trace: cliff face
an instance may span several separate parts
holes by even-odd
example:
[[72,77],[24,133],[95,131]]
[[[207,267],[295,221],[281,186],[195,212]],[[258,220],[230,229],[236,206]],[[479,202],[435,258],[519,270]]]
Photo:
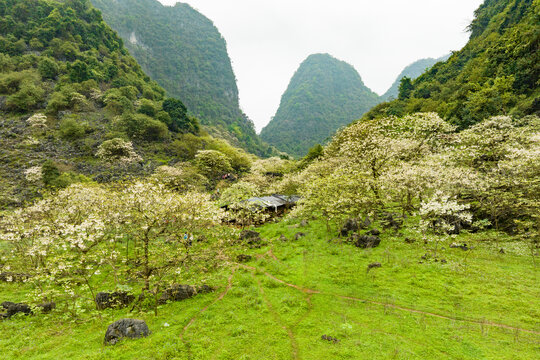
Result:
[[225,138],[231,142],[259,155],[265,155],[269,148],[262,143],[255,132],[253,124],[240,109],[236,80],[227,51],[226,43],[213,22],[186,4],[178,3],[172,7],[164,6],[156,0],[92,0],[93,4],[102,11],[105,20],[122,38],[126,46],[144,70],[172,96],[180,98],[186,105],[190,113],[198,118],[211,134]]

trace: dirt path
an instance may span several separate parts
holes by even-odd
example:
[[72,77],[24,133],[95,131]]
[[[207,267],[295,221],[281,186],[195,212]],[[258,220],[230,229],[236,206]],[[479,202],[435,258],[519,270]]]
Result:
[[286,331],[291,343],[292,351],[292,359],[296,360],[300,359],[299,354],[299,347],[293,332],[291,328],[287,326],[278,313],[274,308],[272,304],[268,299],[265,293],[261,283],[259,279],[255,277],[255,275],[251,271],[252,278],[256,281],[258,285],[259,291],[264,300],[269,311],[273,315],[274,319],[282,329]]
[[354,297],[335,294],[322,293],[321,291],[305,288],[287,282],[274,276],[274,275],[251,266],[243,265],[242,266],[251,270],[260,272],[275,281],[308,294],[316,294],[337,297],[343,299],[373,304],[387,307],[407,312],[420,314],[437,318],[461,322],[464,322],[506,329],[515,331],[519,331],[537,335],[540,335],[540,331],[531,330],[494,322],[485,320],[467,319],[454,317],[416,309],[398,305]]
[[268,257],[280,263],[281,263],[281,260],[278,259],[273,252],[272,248],[271,250],[270,248],[268,251],[262,254],[258,254],[254,256],[258,259],[261,259],[265,257]]
[[238,267],[237,266],[233,267],[232,272],[228,279],[227,285],[225,289],[213,302],[202,309],[198,312],[198,314],[191,318],[189,322],[187,324],[183,329],[181,334],[180,335],[181,340],[184,341],[184,336],[187,330],[197,319],[197,318],[211,306],[222,300],[227,294],[232,287],[232,280],[235,273]]
[[308,309],[305,313],[305,314],[300,317],[295,323],[293,328],[295,328],[295,329],[310,315],[313,309],[313,304],[311,300],[313,294],[306,294],[306,301],[308,305]]
[[271,250],[268,250],[267,255],[274,260],[280,263],[282,262],[277,258],[273,252],[273,249],[269,249]]

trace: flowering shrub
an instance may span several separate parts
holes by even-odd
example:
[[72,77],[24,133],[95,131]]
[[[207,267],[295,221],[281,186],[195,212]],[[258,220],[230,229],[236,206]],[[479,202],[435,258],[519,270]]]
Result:
[[28,118],[27,120],[27,124],[34,128],[46,128],[47,126],[47,116],[41,113],[37,113]]
[[400,207],[403,212],[413,213],[430,203],[425,199],[441,199],[436,193],[440,191],[449,199],[462,198],[475,205],[471,211],[480,219],[486,219],[498,229],[518,230],[517,220],[529,219],[535,224],[540,212],[540,145],[539,141],[540,121],[537,117],[531,116],[518,120],[505,116],[491,118],[459,133],[454,132],[455,128],[444,121],[435,114],[429,113],[356,122],[338,133],[324,151],[323,158],[313,163],[300,173],[286,175],[282,182],[275,184],[274,188],[296,188],[302,196],[301,206],[293,213],[300,216],[318,216],[330,221],[340,221],[349,216],[360,216],[387,211],[389,207]]
[[139,281],[142,289],[155,293],[178,276],[178,270],[186,266],[206,266],[223,258],[215,254],[216,249],[209,245],[199,253],[192,253],[192,244],[186,241],[184,234],[195,236],[212,232],[212,226],[219,224],[225,213],[211,201],[209,195],[193,192],[181,194],[168,189],[163,185],[147,182],[138,182],[123,187],[76,184],[60,191],[54,196],[40,201],[29,207],[15,210],[0,220],[0,238],[7,246],[2,248],[2,259],[14,272],[28,274],[40,300],[63,300],[76,313],[84,296],[89,293],[94,297],[103,275],[110,276],[117,288],[128,283],[128,279]]
[[42,167],[40,166],[37,166],[26,169],[24,173],[26,180],[32,183],[36,183],[42,180],[43,176],[42,171]]
[[106,161],[111,162],[129,163],[141,161],[142,159],[135,151],[131,142],[119,138],[115,138],[104,142],[99,146],[96,156]]
[[443,234],[449,234],[458,231],[463,224],[470,224],[472,221],[472,214],[466,210],[471,208],[468,204],[459,204],[456,200],[452,200],[442,192],[438,191],[430,200],[422,203],[419,212],[421,219],[420,226],[425,233],[430,232],[440,235]]
[[157,168],[151,179],[164,185],[168,188],[179,192],[192,191],[204,191],[209,181],[202,175],[198,173],[195,168],[188,163],[178,163],[174,167],[168,166],[161,166]]

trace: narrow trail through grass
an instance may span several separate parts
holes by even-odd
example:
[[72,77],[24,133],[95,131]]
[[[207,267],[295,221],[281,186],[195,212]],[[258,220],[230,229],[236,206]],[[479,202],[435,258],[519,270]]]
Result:
[[225,297],[232,287],[232,280],[238,267],[236,266],[232,268],[232,270],[231,274],[229,277],[227,281],[227,285],[223,292],[219,294],[219,296],[211,303],[200,310],[198,314],[191,318],[187,324],[184,327],[180,335],[180,337],[184,342],[184,336],[189,327],[194,323],[201,314],[220,301]]
[[292,330],[281,318],[281,317],[272,304],[269,300],[264,291],[264,289],[259,279],[256,278],[255,274],[251,271],[251,276],[256,282],[258,286],[259,293],[260,293],[268,309],[275,321],[282,329],[286,331],[291,343],[292,353],[292,359],[300,359],[299,354],[299,347],[296,339],[294,334]]

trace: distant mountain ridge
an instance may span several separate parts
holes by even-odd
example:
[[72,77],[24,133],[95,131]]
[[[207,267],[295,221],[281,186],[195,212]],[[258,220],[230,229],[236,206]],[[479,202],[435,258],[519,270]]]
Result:
[[432,58],[426,58],[418,60],[407,66],[403,70],[398,76],[395,81],[392,85],[387,91],[387,92],[381,95],[381,99],[385,101],[392,100],[398,98],[399,90],[399,86],[402,78],[407,77],[411,78],[413,80],[417,78],[430,68],[437,63],[442,61],[446,61],[450,56],[449,54],[436,59]]
[[365,115],[365,118],[376,118],[391,115],[401,116],[409,113],[434,111],[461,129],[466,128],[494,115],[508,115],[519,117],[535,114],[540,116],[540,26],[540,0],[486,0],[475,12],[475,17],[469,27],[471,34],[468,43],[459,51],[454,52],[447,61],[438,63],[411,83],[407,91],[400,99],[380,104]]
[[340,128],[359,118],[372,107],[380,102],[379,96],[364,85],[360,76],[353,66],[337,59],[328,54],[315,54],[308,57],[300,66],[292,78],[288,87],[282,97],[280,105],[274,117],[261,133],[261,138],[278,149],[297,157],[305,155],[312,146],[324,142]]
[[102,11],[104,20],[123,38],[125,45],[147,74],[167,91],[169,95],[180,98],[186,105],[189,112],[200,119],[202,123],[212,135],[224,138],[233,144],[241,146],[253,153],[264,156],[270,153],[271,149],[260,141],[256,134],[252,121],[240,110],[238,89],[225,41],[213,22],[187,4],[177,3],[173,6],[165,6],[156,0],[91,0],[94,5]]

